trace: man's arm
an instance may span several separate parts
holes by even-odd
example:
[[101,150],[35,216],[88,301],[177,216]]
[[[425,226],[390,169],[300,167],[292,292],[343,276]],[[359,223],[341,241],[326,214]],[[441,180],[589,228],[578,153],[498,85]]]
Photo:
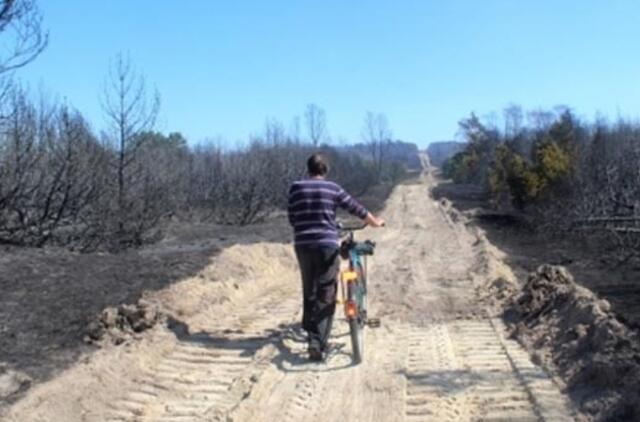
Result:
[[365,221],[365,223],[374,227],[382,227],[385,223],[383,219],[378,218],[372,214],[363,206],[357,201],[342,189],[341,188],[337,195],[337,199],[338,205],[349,212],[349,213],[358,217]]

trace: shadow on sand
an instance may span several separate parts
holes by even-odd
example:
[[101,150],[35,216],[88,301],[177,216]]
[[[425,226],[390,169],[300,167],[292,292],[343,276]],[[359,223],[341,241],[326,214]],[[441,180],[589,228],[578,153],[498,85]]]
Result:
[[[277,352],[271,359],[271,363],[276,366],[279,370],[287,373],[313,371],[326,372],[337,371],[355,366],[346,343],[340,341],[331,343],[329,355],[325,361],[318,363],[309,361],[308,354],[306,350],[307,340],[306,334],[299,323],[281,324],[276,329],[268,329],[264,333],[253,336],[230,330],[220,333],[197,332],[190,334],[188,325],[172,318],[168,325],[180,342],[191,343],[198,346],[239,351],[239,356],[246,357],[253,357],[257,351],[271,344]],[[332,336],[332,340],[347,338],[349,333],[338,333]]]

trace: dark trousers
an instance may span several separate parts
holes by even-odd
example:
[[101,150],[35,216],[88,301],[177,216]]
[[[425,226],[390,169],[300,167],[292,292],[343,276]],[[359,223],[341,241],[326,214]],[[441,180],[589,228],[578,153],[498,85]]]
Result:
[[309,340],[309,348],[313,348],[321,351],[326,349],[336,305],[337,277],[339,269],[338,247],[322,246],[296,246],[295,250],[301,272],[303,289],[303,311],[302,328],[307,331]]

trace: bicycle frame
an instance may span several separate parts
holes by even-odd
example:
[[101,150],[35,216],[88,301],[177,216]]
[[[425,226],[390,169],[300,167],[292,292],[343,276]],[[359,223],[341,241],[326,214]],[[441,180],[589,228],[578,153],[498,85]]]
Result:
[[[366,284],[367,262],[363,248],[372,248],[372,243],[359,244],[355,242],[353,230],[361,230],[364,226],[362,227],[347,229],[349,233],[346,242],[348,249],[348,268],[340,272],[341,292],[342,300],[338,302],[345,305],[345,315],[348,320],[357,319],[360,324],[366,323],[366,305],[364,299],[366,292]],[[356,294],[351,290],[357,283],[356,289],[363,289]]]
[[[354,319],[358,317],[361,309],[363,308],[363,304],[353,301],[353,299],[349,300],[348,290],[349,288],[349,283],[363,282],[361,287],[365,288],[366,268],[366,257],[362,257],[359,253],[353,250],[349,250],[349,264],[348,268],[340,272],[342,302],[345,306],[345,314],[348,319]],[[362,269],[361,274],[357,269]]]
[[362,361],[364,354],[364,327],[370,323],[367,317],[367,301],[366,256],[374,253],[375,244],[371,241],[355,242],[353,231],[364,227],[348,229],[348,237],[341,245],[341,256],[349,261],[348,267],[340,273],[340,279],[342,298],[340,303],[344,304],[344,311],[348,323],[351,340],[353,360],[356,364]]

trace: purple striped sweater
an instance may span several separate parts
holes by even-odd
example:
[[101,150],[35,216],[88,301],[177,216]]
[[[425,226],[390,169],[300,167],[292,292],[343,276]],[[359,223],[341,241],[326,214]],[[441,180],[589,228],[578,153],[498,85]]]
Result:
[[290,187],[288,199],[288,219],[294,230],[294,245],[326,245],[335,246],[339,245],[339,237],[336,222],[336,211],[339,206],[350,213],[363,219],[367,216],[368,211],[337,184],[333,182],[319,179],[305,179],[294,182]]

